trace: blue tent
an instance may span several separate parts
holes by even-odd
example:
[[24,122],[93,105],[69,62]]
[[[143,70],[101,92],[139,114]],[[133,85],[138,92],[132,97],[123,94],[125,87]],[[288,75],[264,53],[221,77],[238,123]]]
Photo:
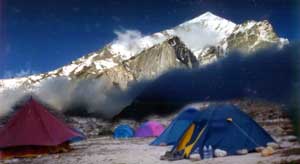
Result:
[[72,142],[70,143],[75,142],[81,141],[86,139],[86,137],[84,133],[78,129],[74,128],[73,129],[74,131],[82,135],[80,136],[76,136],[70,139],[69,138],[69,142]]
[[246,149],[250,152],[255,150],[255,148],[261,146],[265,146],[269,142],[275,142],[270,135],[252,119],[246,114],[240,110],[235,106],[228,104],[222,105],[217,105],[209,106],[199,114],[181,136],[179,140],[172,149],[172,151],[176,150],[182,152],[185,157],[189,157],[190,154],[198,147],[200,151],[206,145],[211,145],[215,149],[221,149],[227,151],[228,155],[233,155],[237,154],[237,150]]
[[163,132],[160,136],[155,139],[150,145],[163,145],[161,144],[168,145],[174,145],[180,138],[186,129],[192,122],[197,116],[200,112],[197,110],[192,108],[188,108],[179,114],[171,123]]
[[134,136],[134,130],[128,125],[124,124],[122,125],[118,125],[115,129],[113,134],[114,138],[130,138]]

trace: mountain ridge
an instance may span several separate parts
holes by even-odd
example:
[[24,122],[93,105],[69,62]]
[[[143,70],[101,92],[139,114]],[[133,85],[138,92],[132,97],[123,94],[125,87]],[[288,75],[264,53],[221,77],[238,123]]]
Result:
[[71,63],[49,72],[20,78],[0,80],[0,91],[6,89],[11,89],[22,86],[29,88],[36,86],[43,80],[56,77],[67,77],[71,79],[98,78],[104,77],[109,79],[113,84],[117,84],[121,89],[126,89],[129,82],[147,79],[152,79],[173,68],[192,68],[199,65],[205,65],[211,63],[224,56],[229,52],[235,50],[239,50],[248,54],[257,50],[275,45],[280,48],[289,43],[288,40],[283,38],[279,38],[268,21],[247,21],[242,24],[236,24],[230,21],[215,15],[210,12],[207,12],[199,16],[183,23],[173,28],[145,36],[135,36],[134,31],[129,32],[130,42],[123,42],[122,39],[115,40],[99,50],[88,54],[73,61]]

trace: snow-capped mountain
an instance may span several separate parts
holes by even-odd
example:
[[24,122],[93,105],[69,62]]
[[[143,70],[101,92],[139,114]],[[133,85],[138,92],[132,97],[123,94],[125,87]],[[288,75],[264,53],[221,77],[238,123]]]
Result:
[[280,48],[286,44],[288,44],[288,40],[283,38],[279,38],[268,21],[257,22],[255,21],[247,21],[242,24],[237,24],[208,12],[200,16],[169,29],[146,36],[137,35],[133,31],[129,31],[129,34],[121,38],[116,39],[106,46],[98,51],[93,52],[74,61],[67,65],[52,71],[46,73],[20,78],[0,80],[0,91],[7,88],[15,88],[21,86],[31,87],[39,85],[42,80],[55,77],[65,76],[71,79],[92,78],[104,78],[110,80],[112,85],[116,85],[122,88],[126,88],[130,82],[155,78],[164,72],[177,67],[189,68],[196,67],[214,62],[219,58],[224,56],[233,50],[238,50],[249,53],[274,45]]

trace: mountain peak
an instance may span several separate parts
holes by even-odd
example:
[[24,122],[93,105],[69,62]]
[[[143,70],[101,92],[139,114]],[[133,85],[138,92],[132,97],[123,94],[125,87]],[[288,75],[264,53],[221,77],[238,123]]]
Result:
[[209,12],[206,12],[202,14],[197,17],[196,17],[189,21],[190,22],[196,22],[200,20],[207,19],[216,19],[214,18],[220,19],[224,19],[220,17],[216,15],[215,15],[212,13],[208,11]]
[[[129,39],[120,39],[116,40],[109,46],[109,51],[113,54],[120,56],[124,61],[148,48],[160,43],[173,36],[178,36],[193,52],[198,51],[208,45],[213,45],[220,41],[230,34],[231,34],[234,29],[236,24],[230,21],[215,15],[210,12],[205,12],[205,13],[195,18],[185,22],[173,28],[158,32],[152,35],[137,37],[128,37]],[[207,39],[201,39],[203,38],[209,38]]]
[[230,22],[230,24],[235,25],[234,23],[230,21],[216,15],[208,11],[204,13],[199,16],[187,21],[181,24],[184,25],[198,23],[208,21],[224,22]]
[[[161,73],[169,69],[188,65],[189,66],[197,60],[199,65],[207,64],[215,61],[229,52],[233,50],[241,50],[244,52],[253,52],[262,48],[269,47],[272,45],[279,45],[281,47],[288,43],[288,40],[278,37],[274,31],[270,23],[266,21],[261,22],[251,21],[247,21],[242,24],[236,24],[228,20],[218,16],[210,12],[206,12],[201,15],[183,23],[175,27],[158,32],[151,35],[144,36],[140,31],[131,30],[117,33],[119,37],[105,47],[98,51],[82,57],[68,65],[62,67],[47,73],[16,79],[0,80],[0,92],[5,89],[16,88],[19,86],[27,86],[31,87],[38,86],[41,81],[48,78],[64,76],[70,78],[99,78],[104,76],[111,80],[114,84],[118,84],[121,88],[125,88],[129,82],[144,78],[152,77],[156,77]],[[164,44],[167,40],[169,44]]]
[[209,11],[206,12],[200,15],[201,16],[217,16],[215,15]]

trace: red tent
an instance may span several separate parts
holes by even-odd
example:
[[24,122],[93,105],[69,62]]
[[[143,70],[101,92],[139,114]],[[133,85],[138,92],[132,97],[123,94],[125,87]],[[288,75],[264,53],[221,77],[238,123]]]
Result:
[[0,149],[14,148],[18,147],[20,151],[20,147],[37,146],[43,146],[48,147],[61,145],[67,141],[75,137],[83,137],[83,136],[69,127],[62,121],[58,119],[48,111],[44,106],[40,104],[32,98],[25,103],[0,131]]

